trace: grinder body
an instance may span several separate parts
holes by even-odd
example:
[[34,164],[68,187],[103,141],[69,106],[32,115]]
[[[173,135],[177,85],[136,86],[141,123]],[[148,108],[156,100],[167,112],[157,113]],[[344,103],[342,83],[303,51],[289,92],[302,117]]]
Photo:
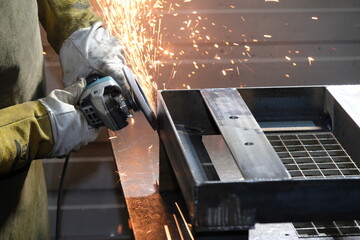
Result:
[[129,68],[125,67],[123,68],[125,79],[130,87],[130,91],[123,88],[121,86],[116,80],[109,76],[92,75],[86,78],[87,85],[80,99],[80,107],[85,117],[90,125],[97,127],[105,126],[114,131],[120,130],[128,125],[127,119],[132,117],[132,112],[141,110],[145,115],[154,130],[157,128],[156,119],[155,115],[150,106],[146,97],[143,93],[137,81]]

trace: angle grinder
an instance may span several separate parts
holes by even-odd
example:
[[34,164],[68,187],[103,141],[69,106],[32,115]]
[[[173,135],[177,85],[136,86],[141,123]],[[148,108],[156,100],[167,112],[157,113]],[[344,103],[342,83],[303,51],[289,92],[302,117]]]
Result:
[[149,103],[138,82],[129,68],[125,66],[122,69],[126,80],[131,89],[129,90],[124,89],[116,80],[109,76],[92,75],[86,78],[87,85],[80,99],[80,107],[87,120],[90,125],[97,127],[105,126],[114,131],[120,130],[128,125],[127,119],[132,117],[132,112],[142,111],[153,129],[156,130],[157,126],[156,117]]

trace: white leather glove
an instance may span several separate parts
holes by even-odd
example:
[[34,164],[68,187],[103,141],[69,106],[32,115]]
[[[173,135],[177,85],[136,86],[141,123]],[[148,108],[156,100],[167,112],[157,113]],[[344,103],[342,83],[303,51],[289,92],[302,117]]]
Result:
[[44,105],[48,112],[50,119],[54,141],[54,148],[48,157],[61,157],[67,155],[72,151],[77,150],[81,147],[96,139],[99,133],[99,129],[95,128],[88,124],[81,110],[75,107],[78,103],[81,95],[86,86],[86,82],[85,79],[78,79],[73,85],[63,90],[54,90],[46,97],[38,100]]
[[85,77],[96,73],[105,76],[111,76],[118,82],[123,89],[129,90],[128,83],[124,79],[122,68],[124,66],[125,62],[123,47],[118,38],[113,36],[104,28],[102,22],[97,22],[92,27],[80,29],[74,32],[63,44],[60,50],[60,59],[63,72],[63,82],[65,87],[70,86],[74,81],[76,79],[80,77]]

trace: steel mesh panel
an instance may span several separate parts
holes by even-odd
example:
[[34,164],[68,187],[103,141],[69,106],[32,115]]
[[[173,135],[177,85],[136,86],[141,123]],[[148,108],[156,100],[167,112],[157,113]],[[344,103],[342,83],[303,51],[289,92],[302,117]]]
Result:
[[[327,178],[356,176],[360,176],[360,170],[356,164],[346,152],[332,133],[292,134],[267,134],[267,137],[293,179]],[[336,236],[360,236],[360,221],[355,220],[353,221],[339,221],[311,222],[293,223],[295,229],[299,238],[323,237]]]
[[339,143],[332,133],[315,133],[311,134],[271,134],[267,135],[270,142],[293,179],[325,178],[340,177],[359,176],[360,172],[359,168]]
[[355,220],[353,221],[339,221],[317,222],[313,222],[293,223],[295,229],[297,233],[300,238],[323,237],[328,237],[330,236],[335,237],[352,236],[356,236],[360,235],[360,230],[359,221]]

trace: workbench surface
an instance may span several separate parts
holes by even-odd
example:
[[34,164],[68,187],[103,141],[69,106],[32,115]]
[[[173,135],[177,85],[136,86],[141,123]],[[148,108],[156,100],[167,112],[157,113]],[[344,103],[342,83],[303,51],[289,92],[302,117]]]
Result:
[[[187,228],[181,215],[178,209],[183,209],[184,207],[181,201],[181,196],[175,193],[168,193],[160,195],[158,190],[159,170],[159,148],[157,132],[152,130],[148,123],[141,114],[135,114],[136,123],[130,125],[121,131],[115,132],[109,131],[109,138],[111,142],[127,206],[130,218],[129,224],[133,231],[136,239],[191,239],[189,232],[190,228]],[[186,217],[186,210],[181,210],[183,213]]]

